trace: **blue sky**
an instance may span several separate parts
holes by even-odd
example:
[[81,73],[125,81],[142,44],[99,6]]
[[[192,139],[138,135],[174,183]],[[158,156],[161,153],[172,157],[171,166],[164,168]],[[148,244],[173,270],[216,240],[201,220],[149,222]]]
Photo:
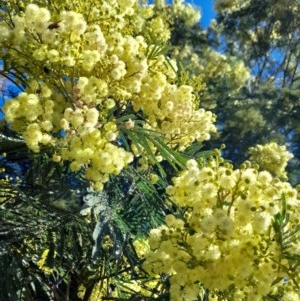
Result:
[[214,10],[213,9],[213,5],[214,1],[212,0],[193,0],[191,1],[189,0],[185,2],[187,2],[192,4],[196,6],[201,8],[202,14],[201,21],[201,25],[205,28],[209,25],[210,21],[214,18],[215,14]]
[[[201,25],[205,28],[207,28],[212,18],[214,18],[215,14],[213,7],[214,0],[185,0],[186,3],[189,3],[201,9],[202,14],[201,21]],[[172,0],[165,0],[167,4],[168,3],[172,3]],[[154,0],[148,0],[148,3],[153,3]]]

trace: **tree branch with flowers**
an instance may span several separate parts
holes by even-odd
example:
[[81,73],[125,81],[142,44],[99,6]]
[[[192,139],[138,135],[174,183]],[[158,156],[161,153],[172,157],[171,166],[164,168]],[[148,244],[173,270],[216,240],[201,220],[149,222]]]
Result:
[[[202,143],[216,133],[216,115],[203,107],[199,95],[207,93],[206,86],[213,77],[216,82],[220,72],[233,73],[232,91],[238,91],[250,74],[242,62],[231,66],[222,55],[212,50],[207,54],[207,76],[197,75],[180,63],[180,50],[166,46],[172,38],[176,17],[185,20],[184,25],[192,27],[199,21],[200,13],[189,5],[176,0],[171,6],[157,0],[154,5],[136,1],[52,1],[40,0],[3,2],[0,14],[0,28],[1,58],[4,63],[1,74],[23,89],[18,96],[6,101],[3,110],[6,122],[1,137],[3,167],[0,192],[2,228],[0,234],[6,242],[1,250],[0,270],[8,275],[1,282],[3,299],[33,300],[40,298],[51,300],[241,300],[299,300],[298,284],[299,248],[298,238],[299,222],[297,215],[299,207],[298,192],[284,179],[286,162],[292,157],[284,148],[278,148],[282,165],[274,172],[260,169],[258,163],[262,167],[274,166],[273,162],[263,163],[268,147],[258,146],[252,149],[252,163],[246,161],[238,169],[221,157],[223,148],[203,151]],[[21,170],[18,176],[8,169],[9,163],[17,164]],[[212,61],[217,61],[222,71],[214,69]]]

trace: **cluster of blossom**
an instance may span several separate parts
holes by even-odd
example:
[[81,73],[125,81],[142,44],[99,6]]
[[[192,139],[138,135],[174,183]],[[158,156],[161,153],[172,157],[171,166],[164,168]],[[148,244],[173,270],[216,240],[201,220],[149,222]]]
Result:
[[264,145],[257,145],[254,147],[250,147],[249,152],[251,161],[258,163],[261,168],[266,170],[278,177],[283,178],[288,177],[285,170],[289,160],[293,158],[293,154],[288,151],[287,150],[285,145],[280,146],[276,142],[272,142]]
[[[168,25],[161,16],[154,16],[154,11],[152,10],[154,9],[145,11],[145,16],[150,19],[147,22],[148,26],[145,26],[143,30],[143,35],[148,39],[154,42],[160,41],[165,43],[170,39],[171,35],[171,33]],[[148,17],[153,16],[150,18]]]
[[[164,23],[169,23],[172,27],[174,24],[174,16],[182,21],[183,21],[186,26],[192,26],[200,22],[201,14],[200,10],[196,8],[192,5],[188,3],[183,3],[186,1],[182,0],[173,0],[171,4],[167,4],[165,0],[156,0],[155,2],[154,0],[155,6],[151,7],[155,9],[151,11],[154,13],[156,9],[160,12],[159,13],[164,20]],[[167,9],[162,10],[162,8],[166,8],[167,6]]]
[[186,148],[191,142],[208,140],[210,137],[210,133],[215,131],[215,127],[213,124],[215,117],[212,113],[203,109],[197,109],[197,103],[192,87],[185,85],[178,87],[168,82],[166,76],[161,72],[148,79],[141,87],[141,92],[138,97],[133,100],[135,110],[142,109],[149,118],[149,122],[152,128],[157,129],[164,134],[167,142],[171,145],[178,146],[182,149]]
[[230,12],[235,11],[249,4],[250,0],[245,1],[239,0],[218,0],[214,2],[214,7],[217,13],[227,12],[230,11]]
[[[49,103],[49,101],[44,101],[44,106],[42,105],[38,96],[34,94],[30,94],[23,92],[14,100],[6,103],[3,110],[7,121],[12,123],[12,129],[23,133],[23,136],[29,148],[35,152],[38,152],[40,149],[40,145],[49,145],[54,144],[54,138],[50,135],[53,128],[53,124],[48,115],[53,108],[54,103]],[[48,114],[44,115],[47,111]]]
[[[223,296],[220,300],[251,301],[259,301],[269,294],[275,294],[279,292],[287,294],[283,300],[287,300],[287,295],[297,291],[291,280],[287,285],[283,279],[289,276],[292,263],[283,256],[283,251],[272,225],[275,215],[281,213],[283,208],[282,196],[285,196],[287,207],[290,213],[290,219],[284,231],[289,231],[299,223],[299,213],[300,205],[298,192],[287,183],[275,178],[267,171],[259,171],[247,161],[238,169],[234,169],[229,163],[225,163],[218,154],[202,166],[195,160],[188,161],[186,170],[182,171],[179,176],[173,179],[173,185],[167,188],[170,199],[177,205],[187,208],[184,217],[166,216],[166,224],[156,229],[151,230],[149,241],[150,249],[145,258],[144,268],[151,273],[170,275],[170,284],[171,300],[195,300],[204,288]],[[299,256],[299,243],[295,241],[290,244],[290,250]],[[294,293],[297,297],[292,300],[300,300],[299,294]]]
[[185,46],[174,50],[174,56],[182,61],[186,70],[189,72],[191,78],[200,78],[203,86],[201,90],[201,94],[203,98],[202,105],[206,108],[213,109],[216,105],[216,95],[210,96],[211,92],[206,89],[206,84],[214,82],[217,86],[225,82],[227,87],[230,87],[230,92],[231,96],[238,92],[250,76],[249,71],[246,67],[243,62],[211,50],[211,49],[203,50],[200,56],[191,45],[186,44]]
[[205,76],[212,79],[221,78],[227,79],[228,82],[231,86],[233,91],[238,91],[249,77],[249,70],[247,69],[242,61],[235,61],[231,58],[217,52],[209,51],[207,55],[206,63],[201,67],[201,71],[207,70],[208,72]]
[[[234,116],[235,117],[230,120],[226,121],[227,126],[231,127],[229,128],[234,128],[239,130],[239,135],[243,136],[247,133],[251,132],[255,132],[258,129],[262,128],[266,123],[264,117],[261,113],[260,109],[253,107],[245,106],[245,101],[238,110],[233,114]],[[234,104],[238,107],[239,103],[237,100]]]
[[[55,150],[54,161],[69,160],[74,171],[87,167],[86,177],[96,183],[96,187],[100,188],[107,180],[110,173],[116,174],[132,160],[132,155],[125,152],[117,143],[118,135],[117,121],[111,112],[118,111],[117,116],[132,106],[136,112],[143,112],[148,126],[161,132],[170,146],[178,146],[183,149],[193,142],[207,140],[215,129],[214,122],[216,116],[199,108],[192,88],[186,85],[178,86],[174,84],[177,70],[176,62],[162,55],[150,55],[157,46],[151,44],[153,35],[157,44],[165,43],[170,37],[168,29],[161,26],[161,21],[152,17],[155,6],[139,6],[136,1],[93,1],[65,11],[63,2],[60,10],[51,11],[35,4],[28,4],[22,12],[14,15],[6,23],[4,18],[1,22],[0,40],[8,56],[18,62],[18,66],[26,72],[29,85],[25,92],[5,104],[4,109],[6,119],[13,129],[21,133],[30,149],[38,153],[42,147],[50,147]],[[184,5],[177,2],[177,9],[184,11]],[[99,159],[107,162],[100,164]]]
[[[194,6],[190,4],[187,4],[183,5],[184,1],[185,0],[174,0],[171,8],[172,10],[172,14],[173,14],[179,19],[184,22],[185,26],[194,26],[194,25],[199,23],[201,18],[201,13],[199,9],[198,9]],[[165,1],[162,1],[164,4],[165,6]]]
[[[261,43],[261,40],[266,39],[266,29],[262,27],[260,27],[253,29],[249,29],[245,35],[247,38],[243,41],[243,45],[244,49],[246,49],[250,47],[253,47],[253,45]],[[282,26],[281,22],[278,20],[272,24],[269,35],[270,35],[270,39],[274,44],[278,43],[278,41],[282,40],[282,30],[281,26]]]
[[[230,93],[233,94],[239,91],[249,77],[249,71],[241,60],[223,55],[202,45],[201,46],[201,54],[198,53],[199,49],[194,47],[189,38],[183,38],[172,51],[172,55],[180,61],[184,67],[189,73],[190,77],[194,77],[201,78],[201,81],[204,85],[210,82],[222,79],[230,88]],[[155,1],[156,6],[152,6],[150,10],[147,10],[148,13],[146,18],[152,18],[156,17],[163,18],[164,24],[168,24],[176,32],[177,21],[183,22],[185,27],[180,29],[189,36],[195,25],[199,22],[201,15],[199,9],[193,6],[187,4],[183,5],[181,0],[175,1],[171,5],[167,5],[165,0],[161,0],[159,1]],[[203,99],[209,98],[209,102],[205,103],[205,107],[211,109],[215,103],[214,99],[211,99],[217,97],[209,97],[208,92],[201,88],[201,94],[204,94]],[[216,22],[213,22],[214,26],[214,30],[216,30]],[[198,86],[196,92],[200,92]],[[201,34],[205,35],[204,30]]]

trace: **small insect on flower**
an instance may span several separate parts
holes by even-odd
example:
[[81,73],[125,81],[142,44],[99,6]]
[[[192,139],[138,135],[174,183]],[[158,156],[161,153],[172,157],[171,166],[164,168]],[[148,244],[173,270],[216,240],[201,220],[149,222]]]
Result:
[[57,29],[61,26],[59,25],[60,21],[59,20],[58,22],[54,22],[49,25],[48,28],[50,30]]
[[51,72],[51,68],[50,70],[46,65],[45,67],[44,65],[43,70],[46,74],[49,74]]

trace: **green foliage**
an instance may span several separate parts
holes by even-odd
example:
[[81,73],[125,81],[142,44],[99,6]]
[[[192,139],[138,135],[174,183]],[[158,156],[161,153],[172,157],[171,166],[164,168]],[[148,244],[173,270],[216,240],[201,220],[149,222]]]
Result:
[[[299,54],[298,40],[299,36],[299,3],[295,1],[260,1],[252,0],[242,5],[241,1],[236,1],[236,5],[229,9],[221,10],[209,30],[214,47],[222,48],[223,53],[242,59],[247,67],[251,70],[252,76],[240,91],[238,95],[229,95],[224,87],[223,96],[217,100],[216,113],[222,129],[221,135],[216,139],[221,139],[228,147],[227,156],[236,162],[241,162],[247,158],[248,154],[247,149],[252,145],[275,141],[281,144],[287,143],[296,156],[289,168],[290,176],[294,184],[298,182],[299,166],[299,133],[298,129],[299,101],[293,97],[299,89],[299,66],[297,58]],[[246,115],[249,111],[245,121],[239,115]],[[212,94],[219,88],[214,85]]]
[[277,213],[274,218],[272,225],[274,230],[276,234],[275,238],[282,249],[284,258],[286,258],[295,261],[295,265],[299,265],[299,259],[300,259],[299,255],[291,253],[289,250],[292,244],[299,241],[299,237],[300,225],[296,225],[290,229],[286,229],[289,223],[290,215],[287,211],[285,196],[283,194],[282,199],[282,207],[281,212]]
[[[90,226],[77,216],[69,213],[63,213],[55,208],[26,193],[11,185],[1,186],[1,194],[5,199],[1,204],[0,219],[1,217],[1,235],[3,242],[1,249],[1,274],[6,276],[1,278],[2,284],[1,296],[3,300],[20,300],[42,294],[50,296],[57,294],[65,294],[64,288],[70,280],[69,273],[76,269],[82,255],[88,255],[88,251],[85,247],[89,242],[91,234],[91,230]],[[45,250],[49,250],[45,262],[45,266],[39,266],[38,262]],[[19,299],[10,297],[12,286]],[[52,271],[49,276],[47,270]],[[61,269],[57,268],[61,265]],[[9,287],[6,283],[10,283]]]
[[[146,154],[153,163],[155,163],[159,170],[160,174],[164,177],[167,175],[155,155],[160,154],[163,158],[163,159],[169,163],[175,171],[180,167],[183,168],[186,161],[185,157],[169,147],[167,145],[163,140],[163,136],[159,132],[147,129],[137,126],[132,129],[123,129],[122,132],[124,139],[126,137],[137,147],[139,151],[145,150]],[[155,150],[154,151],[152,146],[154,146]],[[128,148],[128,142],[127,145]]]
[[[83,285],[84,291],[81,300],[89,300],[101,286],[107,293],[101,292],[104,300],[110,300],[111,292],[110,285],[126,299],[130,296],[130,300],[140,300],[141,296],[128,291],[127,285],[134,279],[147,283],[150,277],[141,271],[138,275],[135,269],[142,264],[133,244],[134,239],[146,236],[151,229],[161,224],[166,211],[171,210],[162,197],[166,183],[161,179],[155,185],[150,182],[147,175],[139,172],[133,166],[117,177],[113,176],[107,186],[105,192],[95,192],[86,188],[86,181],[78,174],[72,175],[67,164],[60,165],[54,164],[46,151],[36,154],[29,153],[22,139],[9,137],[2,135],[1,149],[6,151],[6,161],[21,165],[29,161],[28,168],[22,179],[22,183],[2,181],[0,191],[1,199],[0,218],[1,222],[0,233],[2,242],[0,258],[1,274],[6,276],[1,279],[1,300],[32,300],[36,298],[45,298],[45,300],[79,300],[77,293]],[[157,294],[157,289],[144,286],[150,295]],[[43,264],[38,262],[44,257]]]

